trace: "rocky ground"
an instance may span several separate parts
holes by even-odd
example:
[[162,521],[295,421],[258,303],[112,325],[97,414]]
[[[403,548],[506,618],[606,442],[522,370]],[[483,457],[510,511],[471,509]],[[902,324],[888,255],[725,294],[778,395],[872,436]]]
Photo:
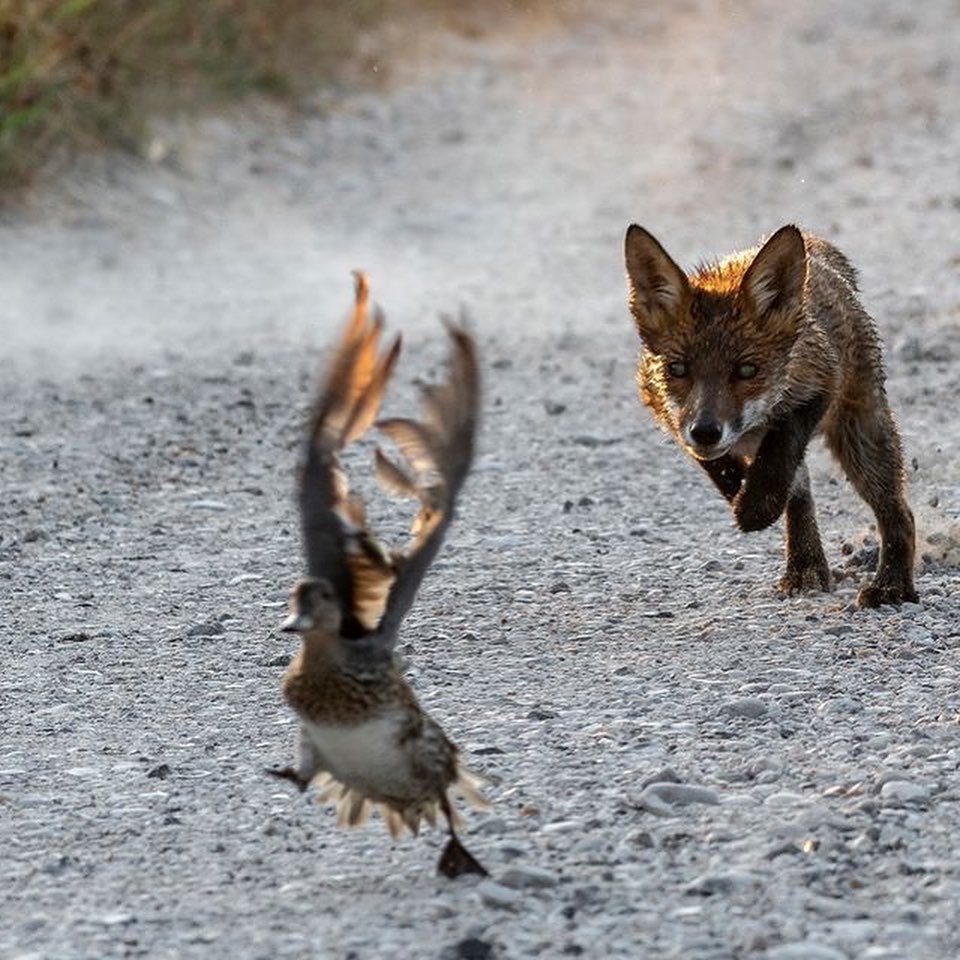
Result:
[[[118,957],[358,958],[673,957],[688,960],[947,960],[960,954],[958,715],[960,438],[957,422],[960,300],[960,11],[952,0],[862,5],[686,2],[643,13],[615,0],[478,37],[421,37],[384,91],[321,97],[307,115],[235,117],[163,132],[149,169],[113,157],[92,162],[3,222],[0,387],[0,637],[5,663],[0,679],[0,956],[25,960]],[[261,774],[290,756],[294,728],[276,685],[292,643],[276,631],[289,582],[301,571],[292,486],[300,430],[323,350],[350,300],[349,269],[363,265],[406,350],[388,411],[411,411],[413,379],[441,369],[440,311],[466,309],[483,351],[486,394],[480,455],[452,534],[406,626],[402,652],[419,695],[491,783],[492,812],[470,815],[466,839],[492,877],[445,882],[434,874],[440,834],[391,843],[380,824],[338,832],[330,813]],[[628,221],[643,222],[682,263],[744,245],[789,220],[830,237],[852,257],[886,345],[891,398],[902,426],[920,535],[919,605],[858,612],[851,603],[876,551],[868,511],[819,448],[810,462],[822,531],[839,583],[831,596],[779,599],[780,528],[743,537],[707,481],[654,427],[632,392],[635,338],[625,307],[620,244]],[[389,505],[377,510],[384,532],[400,536],[403,513]]]

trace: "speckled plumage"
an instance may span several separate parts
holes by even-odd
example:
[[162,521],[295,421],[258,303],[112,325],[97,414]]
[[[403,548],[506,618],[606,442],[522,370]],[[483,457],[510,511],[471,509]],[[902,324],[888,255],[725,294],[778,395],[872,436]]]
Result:
[[470,467],[479,401],[479,377],[472,338],[453,325],[450,382],[425,388],[422,420],[381,420],[375,425],[395,443],[407,466],[398,465],[379,449],[376,456],[377,475],[389,490],[419,501],[409,544],[402,550],[389,550],[368,530],[363,505],[351,491],[338,452],[372,426],[400,348],[399,339],[381,355],[379,343],[383,322],[379,315],[369,316],[366,280],[358,274],[355,307],[318,397],[310,427],[300,486],[301,521],[309,575],[293,586],[286,629],[300,633],[302,642],[282,680],[283,696],[299,717],[297,764],[271,773],[316,788],[318,799],[335,803],[338,825],[355,826],[365,822],[372,806],[378,806],[393,837],[406,827],[416,834],[423,819],[433,825],[442,813],[451,834],[438,868],[447,876],[486,872],[460,844],[454,829],[461,822],[453,801],[458,794],[477,807],[486,807],[478,777],[462,766],[458,750],[438,724],[423,711],[393,657],[399,627],[451,521],[456,497]]
[[783,590],[829,589],[830,574],[819,536],[804,458],[807,441],[820,431],[855,488],[874,511],[882,544],[877,577],[860,591],[859,602],[866,607],[913,600],[914,519],[907,502],[900,439],[885,393],[881,346],[875,326],[858,299],[856,272],[842,253],[827,241],[788,225],[778,231],[763,245],[699,267],[686,276],[649,232],[633,224],[626,233],[625,254],[631,311],[643,344],[637,367],[638,394],[656,418],[704,468],[732,506],[738,526],[745,531],[763,529],[785,514],[787,569],[780,583]]

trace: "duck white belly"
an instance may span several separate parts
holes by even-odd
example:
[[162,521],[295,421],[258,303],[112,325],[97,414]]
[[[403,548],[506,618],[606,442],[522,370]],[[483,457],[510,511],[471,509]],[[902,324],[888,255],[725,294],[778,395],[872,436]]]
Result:
[[323,768],[344,785],[357,789],[374,799],[385,797],[400,799],[416,799],[422,790],[415,785],[408,744],[399,745],[398,735],[405,716],[392,712],[356,725],[330,725],[305,721],[302,726],[319,753]]

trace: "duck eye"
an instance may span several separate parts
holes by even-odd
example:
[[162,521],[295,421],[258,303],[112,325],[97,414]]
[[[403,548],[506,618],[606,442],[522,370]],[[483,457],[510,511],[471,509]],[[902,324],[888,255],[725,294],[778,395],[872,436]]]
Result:
[[682,361],[674,361],[667,364],[667,369],[670,376],[676,378],[682,378],[687,376],[688,370],[687,364]]
[[736,369],[736,375],[738,379],[745,380],[751,379],[756,376],[758,369],[756,365],[751,363],[740,363]]

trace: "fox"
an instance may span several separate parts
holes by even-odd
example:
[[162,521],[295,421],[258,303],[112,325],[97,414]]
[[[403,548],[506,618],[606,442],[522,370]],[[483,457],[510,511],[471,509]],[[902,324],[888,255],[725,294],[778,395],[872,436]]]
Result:
[[642,344],[635,373],[639,397],[656,419],[705,471],[731,507],[736,525],[744,532],[760,531],[785,516],[785,568],[777,587],[787,595],[831,590],[831,575],[821,541],[805,456],[810,439],[819,433],[858,494],[875,514],[881,550],[875,576],[858,590],[857,606],[870,608],[918,601],[913,579],[915,521],[907,499],[901,439],[887,398],[881,345],[876,326],[860,300],[857,273],[845,255],[831,243],[788,223],[760,245],[684,272],[649,231],[632,223],[626,233],[624,246],[629,308]]

